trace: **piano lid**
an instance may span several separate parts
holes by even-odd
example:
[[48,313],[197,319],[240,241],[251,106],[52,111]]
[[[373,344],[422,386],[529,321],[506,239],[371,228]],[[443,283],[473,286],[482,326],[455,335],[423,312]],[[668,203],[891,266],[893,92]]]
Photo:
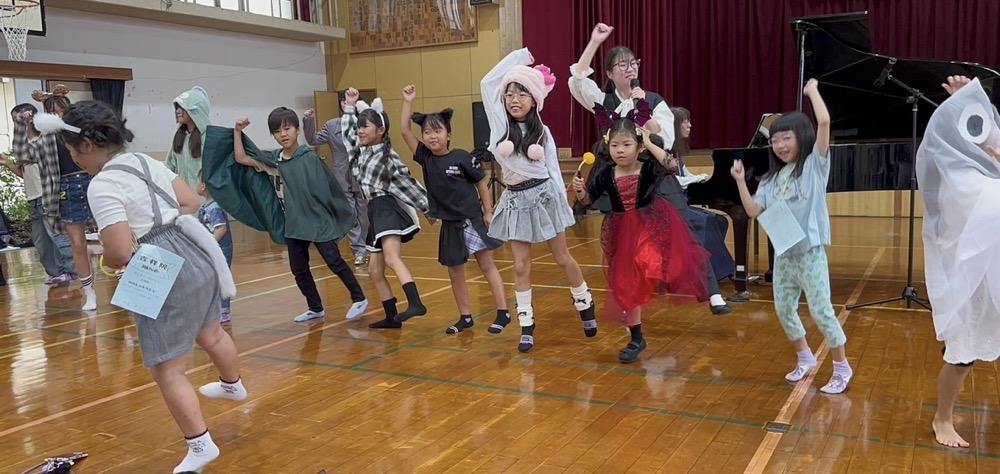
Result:
[[[912,105],[908,103],[909,92],[888,79],[882,87],[876,87],[875,82],[892,58],[872,52],[867,12],[795,18],[790,22],[798,51],[801,35],[805,35],[806,62],[805,67],[805,79],[814,78],[820,80],[820,90],[831,114],[833,139],[840,141],[864,141],[909,140],[912,127]],[[979,64],[953,61],[897,58],[891,76],[924,94],[931,101],[940,104],[949,96],[940,85],[948,75],[963,75],[979,78],[994,103],[1000,103],[1000,73]],[[919,103],[918,136],[922,135],[928,121],[935,108],[925,101]]]

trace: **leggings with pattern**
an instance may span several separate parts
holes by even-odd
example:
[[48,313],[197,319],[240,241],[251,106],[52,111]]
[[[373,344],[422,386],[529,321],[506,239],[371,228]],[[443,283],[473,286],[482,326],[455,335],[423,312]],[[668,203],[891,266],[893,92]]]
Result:
[[810,314],[831,348],[842,347],[847,341],[846,336],[832,306],[828,262],[824,247],[816,246],[803,253],[791,255],[787,254],[775,257],[773,287],[775,307],[779,320],[789,339],[793,341],[803,338],[806,333],[798,313],[801,292],[805,292]]

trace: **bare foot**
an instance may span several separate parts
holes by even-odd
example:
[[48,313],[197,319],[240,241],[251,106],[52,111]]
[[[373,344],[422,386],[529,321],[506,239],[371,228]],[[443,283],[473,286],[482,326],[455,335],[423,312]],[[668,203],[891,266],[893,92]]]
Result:
[[970,446],[955,430],[952,422],[946,422],[934,420],[932,426],[937,442],[945,446],[956,448],[966,448]]

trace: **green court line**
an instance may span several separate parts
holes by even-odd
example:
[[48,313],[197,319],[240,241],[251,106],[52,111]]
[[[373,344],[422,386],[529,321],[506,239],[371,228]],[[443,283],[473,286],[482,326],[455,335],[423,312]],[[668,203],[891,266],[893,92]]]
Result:
[[[321,367],[352,372],[359,372],[482,390],[528,396],[621,409],[631,411],[638,411],[667,416],[675,416],[695,420],[701,420],[730,425],[759,428],[763,430],[767,422],[763,421],[758,422],[729,417],[723,417],[629,404],[596,399],[589,399],[534,390],[530,391],[514,388],[446,379],[435,377],[361,367],[356,364],[350,366],[328,363],[253,354],[245,357],[274,362]],[[894,447],[929,450],[961,455],[996,459],[1000,459],[1000,453],[993,453],[970,450],[959,450],[923,444],[889,440],[816,430],[792,426],[788,431],[804,434],[813,434],[834,437],[852,441],[862,440],[867,443],[882,444]]]
[[[757,422],[730,417],[723,417],[629,404],[535,391],[529,391],[507,387],[444,379],[436,377],[389,371],[364,367],[359,363],[348,366],[337,364],[256,354],[252,354],[243,357],[267,361],[312,366],[416,380],[513,394],[528,395],[557,400],[575,402],[669,416],[676,416],[688,419],[701,420],[730,425],[765,429],[766,421]],[[791,426],[788,433],[812,434],[833,437],[851,441],[863,440],[868,443],[881,444],[899,448],[928,450],[970,456],[979,456],[992,459],[1000,459],[1000,453],[993,453],[970,450],[960,450],[933,445],[888,440],[872,437],[864,438],[854,435],[817,430],[796,426]],[[398,352],[406,346],[418,347],[417,341],[429,339],[437,333],[433,333],[380,356],[366,359],[370,362]],[[56,329],[44,328],[41,330],[59,333],[79,335],[78,332]],[[97,338],[121,341],[124,338],[108,335],[96,335]],[[994,413],[1000,410],[966,408],[970,411]],[[477,315],[480,317],[495,310],[490,310]],[[602,366],[594,363],[595,369],[603,370]],[[425,348],[434,350],[441,349],[431,346]],[[505,355],[494,351],[488,354]],[[933,408],[933,404],[921,404]],[[527,360],[532,358],[526,357],[518,357]]]

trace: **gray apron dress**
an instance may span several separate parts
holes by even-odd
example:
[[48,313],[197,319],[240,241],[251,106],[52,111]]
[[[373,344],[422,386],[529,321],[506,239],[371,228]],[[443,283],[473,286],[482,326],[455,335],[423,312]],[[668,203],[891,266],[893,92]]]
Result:
[[133,167],[116,164],[106,166],[101,172],[120,171],[134,175],[146,184],[153,204],[154,226],[147,234],[137,240],[139,244],[150,244],[171,252],[184,259],[184,263],[159,315],[156,320],[137,314],[133,314],[145,367],[151,367],[184,355],[191,349],[200,330],[219,324],[221,297],[219,278],[209,255],[173,223],[164,223],[160,209],[160,200],[175,209],[181,209],[176,200],[152,181],[148,165],[143,159],[139,158],[139,164],[144,168],[141,172]]

